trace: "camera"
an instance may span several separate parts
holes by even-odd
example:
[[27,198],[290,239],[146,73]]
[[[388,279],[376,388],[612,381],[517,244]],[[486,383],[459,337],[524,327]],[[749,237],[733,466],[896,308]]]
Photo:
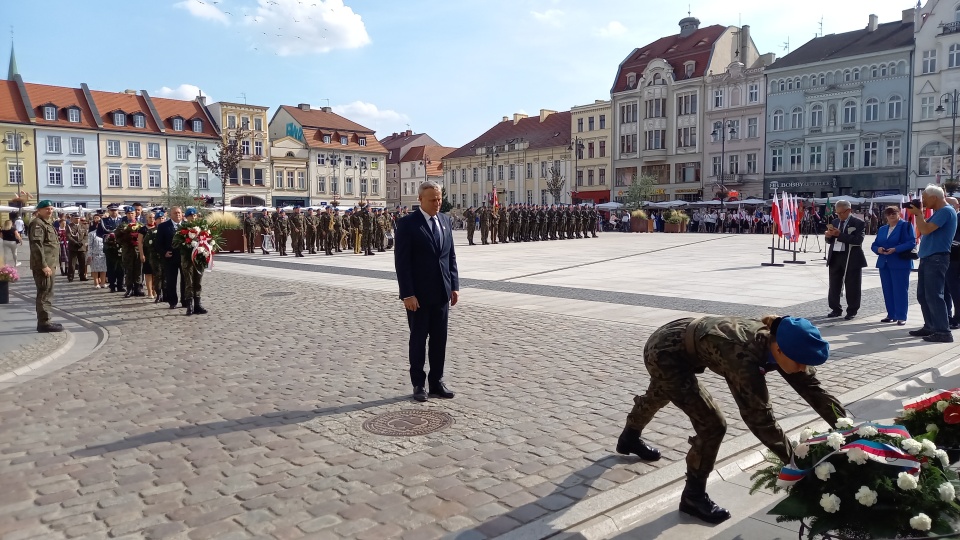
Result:
[[922,208],[922,204],[920,199],[914,199],[910,201],[905,203],[902,203],[901,207],[905,209],[913,207],[916,208]]

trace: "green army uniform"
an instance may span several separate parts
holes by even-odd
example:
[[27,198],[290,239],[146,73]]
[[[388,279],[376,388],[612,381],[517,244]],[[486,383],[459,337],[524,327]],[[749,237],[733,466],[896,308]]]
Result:
[[289,219],[284,212],[278,212],[274,214],[274,224],[273,222],[276,248],[281,256],[286,256],[287,254],[286,248],[288,233],[289,235]]
[[593,208],[588,211],[588,218],[589,230],[593,238],[597,238],[598,218],[598,214],[597,209]]
[[485,205],[479,209],[479,216],[481,236],[481,244],[487,246],[490,227],[490,211]]
[[379,252],[386,252],[386,232],[392,228],[392,223],[388,214],[384,211],[377,213],[376,229],[375,233],[376,241],[376,247]]
[[516,242],[518,241],[519,217],[519,212],[516,206],[512,205],[508,212],[510,216],[508,234],[511,241]]
[[143,250],[145,257],[149,263],[152,272],[155,292],[155,303],[162,302],[162,292],[164,288],[163,262],[160,255],[156,250],[156,239],[159,225],[152,228],[145,228],[143,242]]
[[246,244],[246,252],[252,254],[254,249],[255,241],[255,235],[257,228],[257,219],[250,213],[244,218],[242,224],[244,237]]
[[126,286],[125,298],[132,296],[144,296],[141,283],[142,263],[139,257],[138,245],[140,228],[144,227],[135,221],[130,223],[129,219],[117,228],[116,236],[121,248],[121,259],[124,271],[124,279]]
[[490,212],[489,223],[488,230],[489,228],[490,239],[492,244],[498,244],[497,238],[500,218],[498,209],[494,208]]
[[318,241],[317,234],[317,220],[312,209],[309,209],[304,219],[306,248],[310,254],[316,254]]
[[352,241],[355,255],[363,252],[362,248],[363,236],[363,219],[359,210],[356,210],[350,217],[350,228],[352,236]]
[[272,222],[270,217],[266,210],[258,217],[257,223],[261,236],[261,250],[264,255],[271,253],[265,249],[267,243],[265,242],[263,236],[272,236]]
[[321,249],[323,249],[326,255],[332,255],[333,227],[333,217],[330,212],[325,212],[319,215],[318,236],[321,241]]
[[342,215],[336,215],[337,220],[335,228],[338,231],[335,244],[337,248],[337,252],[342,252],[343,249],[350,249],[350,215],[346,214]]
[[476,212],[471,207],[464,211],[464,218],[466,222],[468,245],[475,245],[474,241],[474,237],[476,228]]
[[[51,323],[51,316],[50,312],[54,295],[54,276],[53,269],[58,267],[59,262],[60,246],[58,233],[54,228],[51,221],[47,221],[37,215],[31,220],[27,228],[30,250],[30,266],[37,289],[36,303],[37,323],[37,331],[60,331],[53,329],[60,326]],[[44,274],[44,267],[51,270],[50,277]],[[39,204],[48,203],[50,201],[43,201]]]
[[374,221],[373,216],[368,207],[365,206],[359,213],[359,220],[360,226],[359,230],[360,238],[360,248],[364,255],[375,255],[372,251],[373,236],[374,228],[373,223]]
[[[180,250],[181,272],[181,278],[183,286],[183,297],[181,300],[187,308],[186,315],[199,314],[206,314],[207,310],[202,307],[201,302],[203,270],[194,263],[192,256],[192,248],[185,246],[181,246]],[[188,209],[186,216],[189,217],[196,214],[194,209]],[[187,218],[188,225],[191,221]]]
[[542,241],[547,240],[547,231],[548,227],[546,207],[540,207],[537,212],[538,220],[538,240]]
[[509,213],[502,205],[500,208],[500,219],[498,227],[498,235],[500,243],[508,243],[509,241],[508,234],[510,222],[510,217]]
[[87,265],[86,261],[88,248],[88,226],[79,223],[67,223],[66,230],[68,253],[68,266],[67,273],[68,281],[72,282],[74,277],[75,272],[79,272],[79,281],[87,281],[86,273]]
[[292,247],[296,257],[303,257],[305,226],[304,214],[297,212],[300,207],[296,207],[292,215],[288,219]]

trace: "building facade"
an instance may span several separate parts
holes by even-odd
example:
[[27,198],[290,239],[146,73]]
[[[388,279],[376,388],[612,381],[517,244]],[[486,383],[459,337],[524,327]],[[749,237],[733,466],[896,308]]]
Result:
[[292,137],[285,136],[278,138],[272,138],[273,142],[270,148],[270,159],[274,176],[271,203],[274,207],[299,205],[304,206],[317,205],[322,204],[316,201],[311,202],[311,193],[309,183],[309,164],[310,150],[305,143]]
[[573,203],[588,202],[599,204],[610,201],[610,186],[609,181],[612,164],[611,129],[612,120],[610,100],[597,100],[592,104],[572,107],[570,112],[572,140],[571,147],[574,163],[573,169],[574,189],[571,195]]
[[341,207],[367,203],[374,207],[386,206],[385,191],[385,164],[388,152],[377,140],[373,131],[332,112],[330,107],[316,109],[307,104],[295,106],[281,106],[271,119],[269,126],[270,139],[290,137],[303,143],[309,150],[308,174],[311,197],[323,201],[337,201]]
[[747,26],[744,31],[737,27],[711,26],[701,29],[697,18],[688,17],[680,21],[680,32],[634,50],[620,65],[611,92],[612,109],[615,116],[612,137],[616,145],[613,156],[614,179],[611,194],[614,200],[623,202],[634,177],[650,176],[657,182],[651,200],[658,201],[677,199],[691,201],[709,198],[700,169],[704,159],[704,101],[715,96],[705,96],[705,73],[722,73],[734,62],[741,61],[750,69],[760,60]]
[[440,146],[437,142],[425,133],[416,134],[409,130],[399,133],[394,133],[380,140],[381,145],[388,151],[385,173],[386,195],[386,204],[391,207],[399,206],[401,202],[400,159],[412,148],[418,146]]
[[[410,208],[419,207],[419,185],[428,179],[443,185],[443,158],[458,149],[447,147],[431,145],[429,146],[417,146],[408,149],[397,165],[401,195],[398,205]],[[461,201],[454,201],[448,195],[448,200],[456,207]]]
[[23,83],[15,74],[15,80],[0,81],[0,163],[2,163],[3,179],[0,185],[0,204],[6,205],[21,196],[21,192],[25,192],[24,199],[29,198],[28,205],[36,202],[38,182],[37,170],[36,133],[31,121],[33,120],[27,112],[31,109],[23,104],[19,85]]
[[204,104],[205,98],[200,97],[192,101],[177,100],[162,98],[148,98],[159,119],[159,124],[165,137],[168,175],[175,186],[193,193],[197,199],[202,197],[214,200],[222,200],[222,182],[215,171],[207,167],[202,160],[203,156],[213,162],[217,161],[218,143],[220,139],[215,122],[210,116]]
[[913,10],[905,10],[903,20],[880,24],[873,14],[864,29],[815,38],[771,65],[766,71],[768,93],[766,107],[766,167],[764,195],[769,196],[775,191],[786,191],[803,196],[818,197],[837,195],[872,196],[901,193],[906,189],[910,124],[909,97],[911,93],[911,59],[913,48]]
[[[491,203],[496,189],[498,203],[504,204],[522,203],[537,204],[570,203],[573,187],[570,176],[573,171],[571,128],[571,115],[570,111],[560,112],[542,109],[539,116],[530,117],[524,114],[514,114],[512,119],[507,117],[477,138],[443,158],[444,185],[450,201],[462,208],[480,206]],[[561,197],[556,202],[549,193],[548,182],[555,173],[562,179]]]
[[230,206],[271,206],[271,195],[273,183],[267,150],[271,146],[269,138],[267,112],[269,107],[226,102],[217,102],[209,105],[208,110],[220,128],[220,132],[229,139],[235,138],[238,128],[243,131],[244,137],[240,144],[243,155],[236,174],[227,181],[226,199]]

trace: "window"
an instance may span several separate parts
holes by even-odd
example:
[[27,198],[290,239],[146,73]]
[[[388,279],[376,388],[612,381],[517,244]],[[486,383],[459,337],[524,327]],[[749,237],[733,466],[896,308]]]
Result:
[[254,141],[254,155],[257,156],[262,156],[263,154],[263,141],[257,140],[258,141]]
[[853,80],[855,81],[860,80],[860,70],[857,68],[853,70]]
[[606,122],[605,121],[605,115],[601,114],[600,116],[599,114],[599,129],[605,129]]
[[784,92],[786,89],[786,84],[785,80],[779,80],[777,85],[780,92]]
[[158,189],[162,187],[161,182],[161,171],[158,169],[150,169],[148,172],[148,187],[154,189]]
[[[297,189],[304,190],[306,189],[305,176],[305,171],[297,171]],[[249,179],[247,179],[246,183],[249,183]]]
[[601,157],[601,158],[606,156],[606,141],[602,140],[600,141],[599,142],[599,156],[597,157]]
[[472,206],[476,207],[479,206],[479,194],[477,193],[473,193],[472,196]]
[[583,122],[583,118],[578,118],[577,121],[577,131],[582,133],[584,124]]
[[472,171],[472,182],[476,183],[479,179],[479,175],[478,168],[473,166]]
[[[48,185],[53,186],[62,186],[62,166],[48,166]],[[10,183],[15,183],[12,174],[14,172],[12,168],[16,166],[11,164],[11,174]]]
[[809,171],[822,171],[822,145],[814,145],[809,147]]
[[500,164],[498,165],[497,166],[497,180],[501,180],[500,181],[504,180],[504,165]]
[[317,188],[318,192],[323,193],[327,192],[326,191],[326,177],[324,176],[318,176],[318,181]]
[[852,74],[851,70],[845,70],[843,73],[843,81],[846,82],[850,82],[852,79]]
[[202,132],[202,121],[198,119],[194,119],[193,121],[192,119],[192,131],[196,133],[198,133]]
[[588,130],[591,131],[595,130],[595,125],[594,118],[595,117],[591,116],[588,119]]
[[733,154],[728,156],[728,172],[731,174],[739,174],[739,155]]
[[772,119],[772,131],[782,131],[784,128],[784,113],[780,108],[774,111]]
[[696,147],[696,127],[687,127],[678,129],[677,144],[678,148],[687,148]]
[[86,187],[86,167],[72,167],[72,187]]
[[819,104],[815,104],[811,109],[811,117],[810,128],[822,128],[823,124],[823,106]]
[[347,167],[352,167],[353,165],[353,156],[351,155],[348,155],[344,156],[344,165]]
[[802,147],[796,146],[792,146],[789,150],[789,171],[802,171]]
[[887,166],[899,166],[901,163],[901,139],[886,139],[885,164]]
[[330,189],[333,194],[337,194],[338,192],[338,185],[339,187],[338,178],[334,176],[330,178]]
[[466,183],[467,181],[467,171],[465,168],[461,168],[463,169],[460,169],[460,182],[462,183]]
[[257,117],[255,118],[254,119],[254,129],[257,131],[262,131],[263,129],[263,122],[262,118],[258,117]]
[[346,136],[341,136],[340,139],[340,144],[343,145],[347,145],[348,143],[348,137]]
[[119,157],[121,152],[120,147],[120,140],[107,140],[107,157]]
[[935,73],[936,69],[936,50],[928,50],[922,52],[922,65],[921,70],[923,74]]
[[366,141],[365,137],[362,137],[358,139],[358,142],[359,146],[366,146]]
[[758,125],[758,118],[754,117],[755,118],[747,118],[747,138],[756,138],[759,136]]
[[527,204],[534,204],[533,201],[533,191],[531,190],[527,190]]
[[666,149],[666,130],[652,130],[646,132],[646,149],[650,150],[653,149]]
[[198,176],[198,189],[205,190],[209,190],[209,182],[207,173],[199,173]]
[[[283,182],[284,174],[282,170],[278,170],[276,171],[275,172],[275,187],[278,188],[282,189],[283,187]],[[333,182],[332,185],[334,185]]]
[[863,160],[862,167],[874,167],[878,165],[878,141],[872,139],[872,141],[863,141]]
[[113,121],[115,126],[126,126],[126,115],[122,112],[113,112]]
[[540,164],[540,177],[542,178],[546,178],[547,176],[547,162],[545,161],[541,161]]
[[58,154],[62,153],[61,142],[61,136],[47,136],[47,153]]
[[7,151],[16,152],[23,152],[23,144],[24,135],[20,133],[16,134],[8,132],[5,137]]
[[598,181],[599,185],[606,185],[606,173],[604,168],[600,168],[598,172]]
[[871,98],[867,100],[865,107],[864,121],[870,122],[879,120],[879,100],[875,98]]
[[620,153],[632,153],[637,151],[637,134],[633,134],[629,135],[621,135],[620,140]]
[[793,90],[794,85],[793,80],[787,80],[786,82],[787,86],[787,90]]
[[49,121],[57,121],[57,114],[56,107],[52,106],[43,106],[44,114],[44,120]]
[[179,187],[184,188],[190,188],[189,173],[186,171],[178,172],[177,179],[177,183]]
[[851,100],[844,103],[843,108],[843,124],[855,124],[857,120],[857,107],[855,102]]
[[629,123],[634,123],[638,121],[638,103],[622,104],[620,110],[620,124]]
[[888,70],[888,69],[887,65],[881,65],[880,68],[880,76],[883,77],[887,76]]
[[249,140],[242,140],[241,143],[241,154],[244,156],[249,156],[250,154],[250,150],[251,146]]
[[84,144],[84,139],[81,137],[71,137],[71,154],[76,155],[82,155],[85,153]]
[[[345,179],[345,193],[348,194],[353,194],[353,179],[352,177],[348,177],[346,178]],[[291,181],[292,183],[292,173],[289,174]]]
[[747,153],[746,156],[747,170],[747,174],[757,174],[757,153]]
[[791,129],[803,129],[803,111],[801,107],[794,107],[791,112]]
[[697,94],[688,94],[677,96],[677,115],[688,115],[697,113]]
[[923,120],[933,119],[935,111],[934,96],[922,96],[921,99],[920,114],[920,118]]
[[[516,178],[516,165],[514,164],[510,164],[509,167],[509,180],[515,180]],[[455,171],[453,174],[455,178],[455,173]],[[453,181],[455,181],[454,177]]]
[[245,116],[241,116],[241,125],[242,129],[249,129],[249,117]]
[[722,108],[724,105],[724,89],[718,89],[714,91],[714,95],[713,104],[714,108]]
[[[148,158],[154,159],[158,159],[161,157],[160,152],[160,143],[147,143],[148,153]],[[136,143],[138,147],[138,157],[139,155],[139,143]]]
[[176,150],[176,159],[179,161],[187,161],[190,151],[187,145],[177,145]]
[[887,119],[890,120],[896,119],[900,119],[902,115],[902,107],[903,99],[898,95],[894,95],[889,98],[888,103],[888,108]]
[[711,176],[715,177],[719,177],[722,173],[722,164],[720,156],[713,156],[712,159],[712,171]]
[[646,101],[646,118],[661,118],[666,116],[666,99],[653,99]]
[[783,166],[783,148],[771,148],[770,172],[782,172]]
[[264,186],[264,170],[258,168],[254,170],[254,185],[259,186]]
[[841,167],[844,169],[856,168],[856,163],[855,159],[856,153],[856,143],[843,143],[841,157]]
[[[240,169],[241,176],[240,180],[243,185],[251,185],[251,169],[246,167]],[[236,175],[236,172],[232,173]]]
[[118,188],[122,187],[122,172],[120,168],[108,168],[108,187]]
[[80,110],[77,108],[68,108],[68,121],[74,123],[80,123]]
[[493,181],[494,177],[493,168],[493,166],[487,166],[486,169],[486,181]]
[[[294,189],[294,183],[295,175],[294,171],[287,171],[286,175],[287,183],[287,189]],[[347,185],[350,186],[350,179],[347,180]],[[352,189],[351,189],[346,193],[352,193]]]
[[759,83],[751,83],[748,87],[748,103],[759,103]]
[[141,157],[141,150],[139,142],[132,141],[128,141],[127,145],[128,147],[128,157],[137,158]]
[[236,119],[236,115],[228,115],[227,120],[227,125],[228,129],[235,129],[237,125]]
[[583,171],[581,170],[577,170],[576,173],[576,185],[579,186],[583,186],[584,184]]
[[141,173],[140,169],[130,169],[128,172],[128,186],[131,188],[138,188],[142,187],[142,182]]
[[327,144],[330,144],[332,139],[330,135],[324,135],[323,138],[323,142]]

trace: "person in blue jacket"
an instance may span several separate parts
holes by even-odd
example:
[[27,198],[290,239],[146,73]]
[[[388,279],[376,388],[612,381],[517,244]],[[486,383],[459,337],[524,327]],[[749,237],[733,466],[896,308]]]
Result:
[[901,218],[900,209],[896,206],[888,206],[883,213],[887,223],[880,228],[870,249],[879,256],[876,265],[879,270],[887,315],[881,322],[887,323],[896,321],[898,325],[903,326],[907,318],[909,279],[913,264],[912,258],[905,258],[900,254],[912,252],[917,243],[914,227],[908,222]]

